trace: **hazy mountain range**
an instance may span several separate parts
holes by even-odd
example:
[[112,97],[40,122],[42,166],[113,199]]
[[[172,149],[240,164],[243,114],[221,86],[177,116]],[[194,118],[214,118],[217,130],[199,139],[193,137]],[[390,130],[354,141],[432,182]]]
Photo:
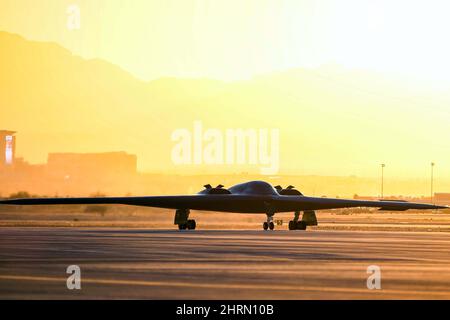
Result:
[[[44,162],[48,152],[89,152],[121,150],[138,155],[140,170],[158,172],[185,172],[210,173],[216,170],[223,172],[256,171],[254,167],[209,168],[204,166],[174,167],[170,157],[174,143],[170,139],[171,133],[178,128],[192,129],[193,121],[201,120],[206,128],[279,128],[281,140],[280,173],[335,175],[378,175],[378,164],[385,161],[391,163],[392,175],[418,177],[427,176],[429,162],[434,159],[443,167],[450,165],[450,145],[448,141],[448,128],[450,91],[443,88],[430,88],[410,78],[391,77],[387,78],[380,74],[345,70],[333,65],[326,66],[316,69],[298,69],[258,76],[250,80],[227,83],[215,80],[166,78],[147,82],[138,79],[116,65],[100,60],[86,60],[73,54],[57,44],[29,41],[17,35],[0,31],[0,128],[18,131],[18,154],[33,162]],[[440,175],[450,179],[450,174],[446,171]]]

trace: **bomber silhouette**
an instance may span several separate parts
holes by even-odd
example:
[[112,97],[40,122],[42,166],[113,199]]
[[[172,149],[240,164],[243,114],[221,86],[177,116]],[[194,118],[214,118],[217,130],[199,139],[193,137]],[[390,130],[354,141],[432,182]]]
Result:
[[[410,209],[445,209],[449,207],[402,201],[380,200],[373,201],[327,198],[305,196],[291,185],[286,188],[279,186],[274,187],[265,181],[250,181],[233,186],[226,190],[222,184],[214,187],[208,184],[204,186],[205,189],[194,195],[151,196],[129,197],[94,197],[72,198],[34,198],[1,200],[0,204],[9,205],[45,205],[78,204],[118,204],[176,209],[174,223],[180,230],[196,228],[196,221],[189,218],[190,210],[197,210],[225,212],[266,214],[267,219],[263,224],[264,230],[274,230],[273,218],[276,213],[283,212],[294,212],[294,217],[289,223],[289,230],[306,230],[306,226],[317,225],[315,210],[339,208],[360,207],[374,207],[390,211],[404,211]],[[304,212],[300,221],[300,212]]]

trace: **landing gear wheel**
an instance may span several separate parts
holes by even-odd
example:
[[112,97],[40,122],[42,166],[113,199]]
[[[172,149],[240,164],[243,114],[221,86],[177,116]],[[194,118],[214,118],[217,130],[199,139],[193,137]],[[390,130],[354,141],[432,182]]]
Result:
[[263,229],[266,230],[269,228],[269,224],[266,222],[264,222],[263,225]]
[[307,226],[305,222],[303,221],[295,221],[291,220],[289,223],[289,230],[306,230]]
[[269,223],[269,228],[270,230],[274,230],[274,223],[272,222]]
[[179,224],[178,226],[180,231],[181,230],[185,230],[187,228],[187,224],[185,222],[184,224]]
[[187,229],[194,230],[196,229],[196,221],[194,220],[188,220],[187,223]]
[[290,221],[289,222],[289,230],[295,230],[296,228],[296,223],[292,220]]
[[296,229],[299,230],[306,230],[307,225],[306,224],[304,221],[298,221],[296,225]]

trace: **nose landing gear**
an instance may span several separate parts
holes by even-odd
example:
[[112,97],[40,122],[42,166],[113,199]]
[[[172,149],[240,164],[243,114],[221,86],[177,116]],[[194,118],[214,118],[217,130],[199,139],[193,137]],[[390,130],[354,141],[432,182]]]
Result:
[[274,230],[273,215],[267,215],[267,221],[263,223],[263,229],[266,230],[271,229],[269,230]]

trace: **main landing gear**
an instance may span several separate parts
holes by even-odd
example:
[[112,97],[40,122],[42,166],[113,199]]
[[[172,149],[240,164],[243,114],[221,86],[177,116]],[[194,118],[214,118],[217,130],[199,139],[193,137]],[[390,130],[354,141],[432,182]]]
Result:
[[179,230],[187,230],[185,229],[191,230],[195,230],[196,226],[196,221],[192,219],[188,220],[186,221],[188,222],[179,224],[178,225]]
[[289,230],[306,230],[307,225],[305,221],[299,221],[299,219],[300,211],[295,211],[293,220],[289,221],[289,227],[288,225]]
[[178,209],[175,214],[174,223],[176,225],[178,225],[179,230],[187,230],[185,229],[191,230],[195,230],[196,228],[196,221],[192,219],[188,219],[189,217],[189,213],[190,213],[189,209]]
[[306,230],[307,225],[306,224],[304,221],[298,221],[296,222],[292,220],[290,221],[289,222],[289,230]]

